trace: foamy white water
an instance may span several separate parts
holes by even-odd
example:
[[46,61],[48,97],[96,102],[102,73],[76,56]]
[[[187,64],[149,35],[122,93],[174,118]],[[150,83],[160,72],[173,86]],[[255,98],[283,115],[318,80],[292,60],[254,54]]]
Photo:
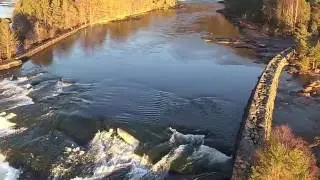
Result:
[[90,144],[90,149],[88,155],[94,157],[95,161],[94,175],[90,177],[79,178],[75,178],[75,180],[85,179],[87,180],[96,179],[100,179],[106,177],[114,172],[122,169],[127,168],[129,174],[132,174],[130,179],[136,179],[135,177],[136,175],[145,174],[147,171],[147,165],[148,163],[145,157],[141,157],[135,154],[134,151],[138,145],[131,145],[127,143],[119,137],[114,136],[114,130],[109,130],[111,131],[98,132],[93,139]]
[[[0,115],[0,138],[3,137],[20,132],[26,129],[23,128],[19,129],[15,129],[16,124],[10,121],[12,119],[16,117],[16,114],[11,113],[7,114],[6,112],[1,112]],[[18,179],[21,172],[19,172],[21,171],[10,166],[8,162],[6,161],[6,157],[2,154],[0,154],[0,180],[14,180]]]
[[12,119],[16,117],[16,114],[12,113],[7,114],[6,112],[2,112],[1,114],[0,112],[0,137],[3,137],[20,132],[26,129],[22,128],[18,129],[15,129],[16,124],[10,121]]
[[[49,93],[49,95],[43,97],[42,100],[44,100],[56,97],[63,93],[64,93],[64,88],[65,88],[69,87],[73,85],[72,83],[61,81],[63,80],[58,80],[55,85],[53,89],[47,93]],[[46,85],[45,83],[43,87],[47,86]],[[37,90],[41,89],[41,87],[38,89]]]
[[16,180],[18,179],[21,172],[19,172],[21,171],[10,166],[8,162],[6,162],[6,160],[4,159],[6,159],[4,155],[0,154],[0,179],[3,180]]
[[94,159],[94,169],[93,176],[83,177],[77,177],[73,180],[92,180],[112,177],[113,173],[121,172],[126,179],[135,180],[143,179],[148,180],[152,179],[157,180],[165,179],[173,163],[179,158],[183,158],[189,160],[185,164],[181,164],[181,169],[188,168],[188,166],[192,165],[192,167],[198,166],[199,168],[204,167],[219,167],[223,168],[231,161],[231,157],[229,157],[217,150],[213,148],[203,145],[204,135],[195,135],[189,134],[185,135],[171,128],[173,134],[168,142],[172,150],[164,156],[156,164],[151,164],[148,157],[146,155],[142,156],[136,155],[135,151],[139,143],[130,144],[125,141],[131,141],[133,137],[128,133],[124,136],[119,136],[114,130],[99,132],[97,133],[90,143],[90,148],[86,154],[88,156]]
[[22,77],[15,80],[5,79],[1,81],[0,82],[0,95],[1,99],[0,102],[0,106],[5,109],[1,110],[6,110],[28,105],[33,104],[34,104],[33,100],[27,95],[33,90],[31,85],[27,83],[28,79],[27,77]]

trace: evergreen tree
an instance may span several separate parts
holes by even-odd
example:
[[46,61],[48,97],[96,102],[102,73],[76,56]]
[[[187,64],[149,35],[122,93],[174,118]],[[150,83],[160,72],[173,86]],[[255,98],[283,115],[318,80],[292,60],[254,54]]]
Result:
[[11,59],[13,54],[16,50],[17,44],[17,40],[15,35],[10,29],[9,24],[8,22],[4,20],[0,20],[0,60],[1,58],[1,57],[7,59]]

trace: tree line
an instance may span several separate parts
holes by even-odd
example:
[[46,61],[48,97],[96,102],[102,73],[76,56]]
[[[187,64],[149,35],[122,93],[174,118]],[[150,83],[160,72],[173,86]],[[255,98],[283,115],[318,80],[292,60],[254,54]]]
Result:
[[[21,44],[24,49],[27,49],[35,45],[53,38],[58,35],[83,25],[92,24],[99,22],[105,22],[116,19],[126,17],[131,15],[138,14],[156,9],[166,9],[176,5],[176,0],[19,0],[16,5],[13,18],[12,28],[10,28],[8,23],[1,21],[0,28],[0,59],[10,59],[17,49],[17,44]],[[11,38],[11,42],[9,46],[2,42],[2,38],[4,42],[5,42],[6,38]]]
[[320,0],[246,0],[227,0],[228,8],[230,12],[251,20],[257,21],[260,23],[267,24],[271,28],[274,35],[290,36],[294,37],[296,44],[296,49],[298,54],[297,59],[294,63],[298,65],[301,72],[314,71],[319,70],[320,62],[320,45],[319,41],[320,29]]
[[15,33],[11,30],[9,25],[10,23],[8,20],[4,19],[0,19],[0,63],[5,59],[10,59],[13,55],[14,54],[18,43]]

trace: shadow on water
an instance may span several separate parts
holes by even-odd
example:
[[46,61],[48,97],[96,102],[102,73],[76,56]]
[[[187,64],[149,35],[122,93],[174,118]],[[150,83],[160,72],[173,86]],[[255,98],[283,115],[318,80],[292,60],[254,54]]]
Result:
[[[146,177],[154,177],[150,169],[157,168],[156,175],[168,173],[165,165],[156,165],[161,159],[173,161],[177,157],[175,168],[169,174],[168,179],[225,179],[231,166],[223,166],[230,163],[229,159],[233,151],[233,144],[246,102],[262,68],[252,63],[249,53],[240,49],[234,50],[213,44],[206,44],[202,38],[208,35],[220,37],[240,37],[239,30],[214,10],[222,5],[201,2],[201,3],[185,3],[178,10],[157,11],[127,20],[114,22],[109,24],[90,27],[62,41],[33,57],[19,69],[4,73],[0,82],[1,110],[15,113],[19,116],[12,120],[22,132],[2,138],[0,142],[1,151],[7,153],[8,160],[15,167],[23,167],[24,171],[22,177],[26,179],[45,179],[54,172],[60,172],[69,169],[73,170],[64,172],[64,177],[91,177],[102,165],[102,170],[108,170],[111,176],[120,179],[118,175],[142,175]],[[113,136],[99,142],[98,149],[92,148],[93,141],[97,135],[104,136],[110,128],[121,128],[135,137],[141,144],[137,147],[129,146]],[[184,135],[195,140],[203,135],[200,143],[191,143],[185,140],[170,144],[170,139],[174,133],[167,128],[175,128]],[[152,165],[143,165],[142,153],[151,156]],[[122,151],[117,144],[123,145],[126,154],[108,153],[109,149]],[[186,166],[190,155],[198,166]],[[79,162],[69,158],[72,154],[77,158],[80,152],[83,156],[79,158]],[[97,152],[100,158],[85,155]],[[139,162],[133,159],[138,155]],[[133,148],[138,151],[131,154]],[[121,165],[118,169],[113,165]],[[220,169],[215,167],[220,163]],[[178,157],[173,156],[181,153]]]

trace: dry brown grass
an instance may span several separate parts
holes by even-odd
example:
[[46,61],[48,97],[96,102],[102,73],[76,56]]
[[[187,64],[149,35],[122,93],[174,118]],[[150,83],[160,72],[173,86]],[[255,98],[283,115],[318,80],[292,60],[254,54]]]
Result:
[[259,150],[257,151],[256,160],[252,169],[252,173],[249,179],[258,180],[313,180],[318,179],[318,169],[315,158],[310,149],[305,141],[300,138],[295,137],[291,130],[288,126],[279,126],[274,129],[271,136],[269,141]]

